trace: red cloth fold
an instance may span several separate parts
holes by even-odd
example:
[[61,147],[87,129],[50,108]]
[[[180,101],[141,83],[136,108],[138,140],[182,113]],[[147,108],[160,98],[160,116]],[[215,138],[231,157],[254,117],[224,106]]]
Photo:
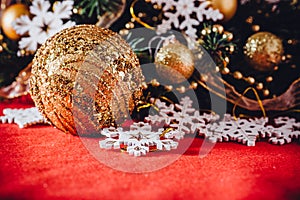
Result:
[[[148,173],[136,174],[120,172],[106,166],[97,160],[85,147],[79,137],[67,135],[50,126],[35,126],[20,130],[16,124],[0,124],[0,132],[1,136],[0,145],[0,199],[140,199],[300,199],[300,149],[299,142],[295,142],[282,146],[272,145],[265,142],[258,142],[254,148],[231,142],[225,143],[218,143],[207,156],[201,159],[198,155],[203,139],[196,138],[186,152],[172,164],[160,170]],[[28,96],[0,103],[0,114],[5,107],[16,108],[34,106]],[[190,137],[183,140],[191,140]]]

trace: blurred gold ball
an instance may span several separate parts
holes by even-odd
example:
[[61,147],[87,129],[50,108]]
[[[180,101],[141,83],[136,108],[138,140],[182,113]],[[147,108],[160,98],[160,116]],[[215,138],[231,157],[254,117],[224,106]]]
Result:
[[284,52],[282,41],[280,38],[273,34],[269,32],[258,32],[249,37],[244,47],[244,53],[249,64],[255,69],[259,71],[269,71],[273,70],[275,66],[279,64],[281,61],[282,56]]
[[238,5],[238,1],[236,0],[209,0],[211,1],[211,5],[213,9],[218,9],[224,16],[223,21],[228,21],[235,15]]
[[27,15],[28,16],[30,15],[28,7],[26,5],[19,3],[15,4],[14,4],[6,8],[2,14],[1,19],[1,26],[4,33],[9,39],[14,40],[18,40],[21,36],[18,34],[16,32],[12,26],[12,23],[18,18],[23,15]]
[[37,51],[33,60],[32,73],[30,80],[30,90],[31,96],[39,110],[48,121],[57,128],[67,133],[84,135],[99,133],[99,130],[104,127],[120,125],[133,110],[135,106],[140,99],[142,92],[140,86],[144,79],[139,63],[138,59],[127,43],[117,34],[108,29],[101,28],[93,25],[80,25],[63,30],[47,40]]
[[184,45],[178,42],[174,42],[162,47],[158,52],[155,57],[155,60],[156,70],[160,78],[168,82],[166,83],[171,83],[175,84],[180,83],[188,79],[193,74],[194,70],[194,58],[193,54],[190,49]]

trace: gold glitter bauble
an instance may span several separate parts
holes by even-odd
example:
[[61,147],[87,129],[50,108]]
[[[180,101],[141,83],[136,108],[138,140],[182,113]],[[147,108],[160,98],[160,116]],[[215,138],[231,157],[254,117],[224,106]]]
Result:
[[27,15],[28,16],[30,15],[29,10],[27,6],[23,4],[17,3],[18,4],[14,4],[5,9],[1,17],[1,26],[4,33],[9,39],[14,40],[18,40],[20,37],[20,35],[18,35],[12,26],[12,23],[18,18],[23,15]]
[[128,44],[117,34],[109,30],[92,25],[80,25],[61,31],[46,41],[46,43],[39,48],[33,60],[32,73],[30,81],[30,91],[32,98],[44,117],[56,127],[61,130],[73,134],[94,134],[104,127],[117,125],[122,122],[133,109],[140,99],[142,92],[139,86],[144,79],[138,60]]
[[244,47],[244,53],[246,56],[247,60],[251,66],[255,69],[259,71],[269,71],[273,70],[274,67],[280,63],[282,56],[284,52],[282,41],[280,38],[273,34],[268,32],[258,32],[249,37]]
[[189,49],[184,45],[178,42],[174,42],[176,43],[171,43],[164,46],[159,50],[155,57],[156,70],[160,78],[161,78],[169,83],[176,83],[174,84],[180,83],[184,81],[190,77],[193,73],[194,69],[194,58],[193,54],[190,49]]
[[238,1],[236,0],[210,0],[211,4],[213,9],[218,9],[224,16],[223,21],[228,21],[235,15],[238,5]]

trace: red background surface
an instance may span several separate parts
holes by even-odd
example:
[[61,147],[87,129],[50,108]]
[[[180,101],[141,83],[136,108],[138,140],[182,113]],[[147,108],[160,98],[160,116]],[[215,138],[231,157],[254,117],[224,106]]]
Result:
[[[154,172],[138,174],[126,173],[114,170],[100,163],[85,147],[79,137],[67,135],[50,126],[36,126],[20,130],[16,124],[0,124],[0,199],[7,199],[145,199],[300,199],[300,146],[298,141],[282,146],[272,145],[266,142],[258,142],[254,148],[232,142],[228,143],[218,143],[205,158],[200,159],[198,155],[203,139],[196,138],[186,152],[172,164],[160,170]],[[32,102],[25,97],[0,103],[0,115],[5,107],[32,107]]]

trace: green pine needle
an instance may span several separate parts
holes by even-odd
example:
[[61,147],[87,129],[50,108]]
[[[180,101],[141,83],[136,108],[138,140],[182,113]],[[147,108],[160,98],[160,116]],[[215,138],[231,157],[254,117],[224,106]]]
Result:
[[87,15],[89,18],[93,16],[94,15],[101,16],[107,12],[114,12],[118,10],[118,9],[122,4],[122,0],[108,1],[110,0],[81,0],[83,1],[75,2],[75,7],[81,10],[79,14],[83,15]]

